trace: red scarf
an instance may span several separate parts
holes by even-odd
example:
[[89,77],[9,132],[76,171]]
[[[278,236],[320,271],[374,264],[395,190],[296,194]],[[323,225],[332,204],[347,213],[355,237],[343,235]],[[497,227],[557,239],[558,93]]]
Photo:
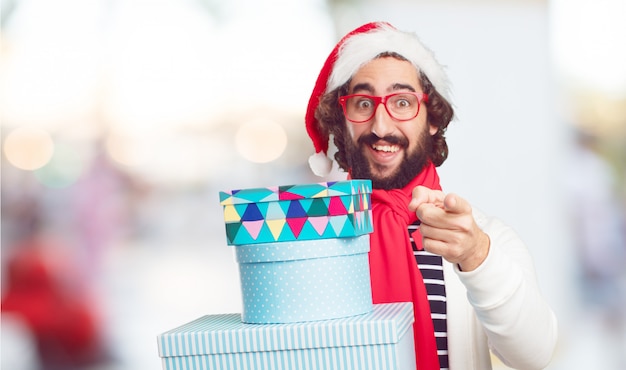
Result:
[[[416,262],[407,230],[408,226],[418,220],[416,214],[407,208],[412,196],[412,191],[418,184],[432,189],[441,190],[437,173],[434,165],[430,162],[408,185],[401,189],[385,190],[374,189],[372,193],[373,221],[374,232],[370,234],[370,251],[369,255],[373,303],[414,302],[414,332],[417,369],[422,370],[440,369],[429,303],[426,290],[421,273]],[[412,235],[418,248],[422,249],[422,238],[419,229]]]

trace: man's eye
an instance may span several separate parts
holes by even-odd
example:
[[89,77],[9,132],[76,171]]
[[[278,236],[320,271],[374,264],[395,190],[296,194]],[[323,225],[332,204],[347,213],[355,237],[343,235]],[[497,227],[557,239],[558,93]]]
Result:
[[369,100],[362,100],[357,103],[357,107],[360,109],[367,109],[371,108],[372,104],[373,103]]
[[409,101],[405,99],[400,99],[396,102],[396,106],[403,108],[405,107],[409,107],[411,105]]

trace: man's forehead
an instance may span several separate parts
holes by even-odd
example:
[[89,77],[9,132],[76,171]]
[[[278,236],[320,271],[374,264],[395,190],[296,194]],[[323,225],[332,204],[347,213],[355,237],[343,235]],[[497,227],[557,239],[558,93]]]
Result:
[[358,68],[350,80],[349,87],[350,91],[358,90],[369,91],[371,92],[375,90],[389,92],[406,89],[413,91],[421,88],[418,69],[409,61],[389,56],[384,56],[369,61]]

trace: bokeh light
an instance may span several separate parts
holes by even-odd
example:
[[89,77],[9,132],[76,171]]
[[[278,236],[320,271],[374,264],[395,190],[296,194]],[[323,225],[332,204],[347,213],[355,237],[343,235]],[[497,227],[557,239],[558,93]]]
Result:
[[138,136],[113,133],[115,134],[109,134],[105,142],[105,147],[108,154],[114,161],[125,166],[139,166],[146,163],[153,154],[152,151],[151,140],[144,136]]
[[35,177],[44,185],[51,188],[65,188],[75,183],[83,172],[88,158],[70,145],[63,143],[56,143],[54,153],[46,165],[34,171]]
[[267,163],[276,159],[282,155],[286,148],[287,144],[287,136],[283,127],[279,124],[271,120],[265,119],[255,119],[242,124],[236,134],[235,139],[237,152],[244,158],[255,163]]
[[25,170],[34,170],[43,167],[52,158],[54,151],[54,142],[48,133],[41,129],[25,127],[19,127],[10,132],[6,138],[4,144],[4,152],[7,159],[11,164],[20,169]]

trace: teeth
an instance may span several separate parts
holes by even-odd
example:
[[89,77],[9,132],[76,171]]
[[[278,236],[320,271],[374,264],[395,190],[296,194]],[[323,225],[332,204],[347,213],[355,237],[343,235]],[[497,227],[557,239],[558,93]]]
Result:
[[377,150],[378,151],[390,152],[393,153],[399,151],[399,147],[398,146],[382,145],[372,145],[373,149]]

